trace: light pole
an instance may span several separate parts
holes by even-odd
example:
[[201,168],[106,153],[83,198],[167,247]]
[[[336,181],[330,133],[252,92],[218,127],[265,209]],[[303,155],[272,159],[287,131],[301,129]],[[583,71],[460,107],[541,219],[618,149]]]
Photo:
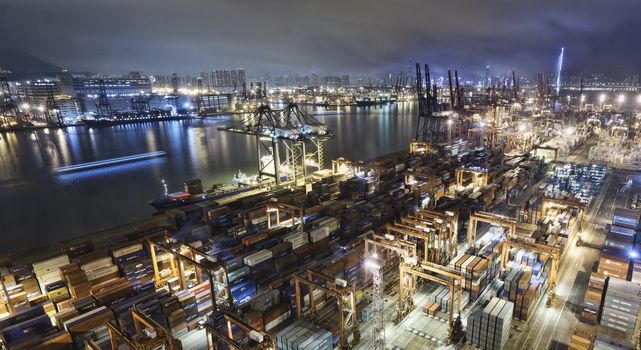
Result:
[[365,261],[365,267],[372,271],[373,285],[373,319],[372,317],[373,325],[373,338],[374,342],[373,347],[374,350],[385,350],[385,335],[384,314],[383,275],[382,271],[383,265],[383,261],[379,259],[376,252]]
[[618,110],[621,110],[623,106],[623,104],[625,101],[625,96],[626,95],[623,94],[619,95],[619,96],[617,100],[619,104],[618,108],[620,109]]

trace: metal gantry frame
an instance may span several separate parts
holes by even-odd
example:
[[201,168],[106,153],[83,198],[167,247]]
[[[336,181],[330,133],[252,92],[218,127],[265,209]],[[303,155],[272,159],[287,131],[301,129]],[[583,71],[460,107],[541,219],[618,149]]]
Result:
[[[541,203],[541,211],[542,215],[546,215],[547,210],[550,206],[559,207],[566,207],[576,208],[578,211],[578,230],[574,230],[569,234],[568,239],[568,248],[576,236],[577,231],[582,229],[586,210],[587,210],[587,206],[584,204],[574,200],[568,200],[552,198],[547,196],[543,196]],[[570,249],[566,249],[565,252],[566,252]]]
[[[119,350],[123,342],[131,350],[152,350],[162,348],[169,350],[176,350],[182,348],[171,335],[171,333],[152,319],[138,310],[134,309],[131,312],[137,336],[133,338],[124,332],[112,321],[106,321],[105,325],[107,328],[110,340],[110,346],[111,350]],[[86,349],[91,350],[105,350],[88,337],[85,341]],[[143,327],[151,329],[156,337],[151,338],[143,332]]]
[[412,155],[426,155],[431,153],[432,151],[431,146],[429,142],[415,140],[410,142],[409,147],[409,154]]
[[[156,286],[160,287],[166,283],[173,276],[178,275],[180,283],[181,289],[186,289],[187,285],[185,279],[184,273],[185,263],[193,266],[196,270],[196,276],[198,283],[203,283],[202,272],[207,274],[210,289],[213,311],[217,310],[217,297],[214,286],[214,272],[224,267],[218,264],[214,263],[207,259],[204,259],[199,262],[190,257],[183,255],[179,252],[175,251],[171,248],[150,240],[148,240],[154,272],[154,278]],[[170,264],[173,275],[166,277],[161,277],[157,262],[158,262],[156,248],[170,255]],[[228,290],[227,292],[227,301],[231,307],[233,304],[233,300]],[[198,251],[190,246],[189,251],[193,254],[205,254],[201,252],[194,253]],[[177,249],[181,249],[188,246],[179,243]],[[224,289],[227,289],[226,284]]]
[[544,146],[540,145],[535,145],[532,147],[532,151],[535,155],[538,154],[538,150],[550,151],[554,152],[554,157],[552,161],[555,162],[556,162],[558,157],[558,153],[559,149],[555,147]]
[[466,174],[472,174],[473,178],[472,184],[477,187],[482,187],[488,184],[489,177],[487,169],[459,167],[455,172],[457,186],[464,187],[463,182]]
[[435,258],[426,259],[429,261],[448,261],[455,257],[457,253],[458,239],[458,214],[454,212],[450,211],[441,212],[437,211],[423,209],[408,215],[407,219],[422,222],[422,228],[427,225],[435,228],[438,235],[438,247]]
[[[302,225],[303,220],[304,216],[304,208],[284,203],[275,202],[269,201],[266,206],[267,226],[269,229],[274,225],[281,225],[280,214],[281,211],[285,212],[291,216],[291,219],[287,219],[286,221],[291,220],[293,225],[296,226]],[[276,216],[274,224],[272,221],[272,215],[274,212]]]
[[334,175],[343,174],[350,175],[349,173],[351,170],[352,176],[359,170],[359,166],[353,162],[342,157],[332,160],[332,174]]
[[[313,296],[314,289],[318,289],[335,298],[338,306],[340,319],[340,328],[339,347],[342,349],[349,349],[360,341],[360,332],[358,319],[356,313],[356,303],[355,288],[352,284],[345,287],[339,286],[335,284],[335,279],[315,271],[307,270],[306,277],[295,274],[293,276],[295,284],[297,312],[297,318],[301,320],[302,314],[302,297],[301,284],[306,284],[308,288],[310,307],[310,319],[316,318],[316,307]],[[315,277],[327,282],[327,286],[322,285],[314,281]],[[352,344],[347,341],[350,335],[353,337]]]
[[[216,340],[223,342],[233,349],[244,350],[276,350],[275,340],[267,333],[255,329],[238,317],[228,312],[224,312],[223,315],[225,323],[227,334],[225,334],[208,324],[205,325],[207,337],[208,350],[217,350]],[[253,346],[248,346],[237,344],[234,339],[233,335],[232,324],[236,326],[248,334],[257,344]]]
[[422,210],[402,218],[397,222],[392,225],[386,225],[387,233],[393,235],[408,236],[423,241],[423,259],[430,262],[440,263],[444,264],[455,256],[457,241],[457,218],[449,215],[427,210]]
[[[296,184],[307,181],[307,167],[311,166],[318,170],[322,170],[324,166],[324,156],[323,143],[334,136],[331,131],[322,123],[306,112],[302,110],[295,104],[289,104],[282,110],[272,110],[269,105],[262,105],[252,113],[245,116],[232,126],[219,128],[219,130],[252,136],[256,138],[258,162],[258,175],[274,177],[277,185],[281,183],[283,175],[287,175],[287,180]],[[280,145],[284,145],[285,159],[281,161]],[[269,160],[264,164],[262,155],[265,151]],[[273,173],[268,168],[273,166]],[[308,156],[309,150],[313,152]]]
[[457,299],[457,311],[460,316],[461,312],[462,276],[460,272],[447,267],[423,261],[416,261],[414,264],[403,262],[399,264],[400,277],[399,275],[399,308],[397,322],[399,322],[413,310],[414,306],[411,293],[406,292],[405,287],[406,274],[416,278],[420,278],[439,283],[450,288],[450,301],[448,319],[448,341],[451,341],[451,337],[453,326],[454,300]]
[[519,248],[545,255],[552,259],[552,264],[549,278],[551,290],[554,290],[560,257],[561,256],[560,247],[551,246],[544,244],[528,242],[515,238],[508,238],[503,244],[502,249],[501,266],[502,270],[506,267],[509,256],[509,250],[512,248]]
[[[382,253],[388,251],[395,252],[402,258],[418,258],[416,242],[410,242],[393,235],[382,236],[374,233],[364,238],[364,257],[366,259],[375,253],[387,266],[387,258],[381,257]],[[366,269],[362,269],[365,283],[369,282],[369,275]]]
[[468,224],[468,235],[467,233],[468,244],[476,245],[476,237],[478,222],[482,222],[491,224],[501,226],[508,230],[508,237],[514,237],[516,234],[516,219],[497,214],[479,211],[481,212],[471,213]]

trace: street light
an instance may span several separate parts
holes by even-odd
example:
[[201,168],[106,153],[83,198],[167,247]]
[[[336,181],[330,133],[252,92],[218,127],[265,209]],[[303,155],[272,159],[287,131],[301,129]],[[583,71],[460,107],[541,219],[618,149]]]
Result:
[[637,95],[637,101],[640,105],[641,103],[641,95]]
[[601,94],[599,97],[599,101],[601,104],[605,101],[606,97],[606,95],[605,94]]
[[619,104],[623,104],[625,100],[625,95],[621,94],[620,96],[619,94],[618,100]]

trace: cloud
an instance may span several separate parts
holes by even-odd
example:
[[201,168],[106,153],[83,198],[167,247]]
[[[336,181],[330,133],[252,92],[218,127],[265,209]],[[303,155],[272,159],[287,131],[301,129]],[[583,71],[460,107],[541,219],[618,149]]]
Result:
[[451,66],[470,72],[480,72],[487,63],[499,70],[515,69],[529,73],[551,70],[560,46],[566,46],[569,70],[586,72],[610,70],[616,73],[641,71],[641,49],[631,44],[641,33],[638,23],[641,7],[639,1],[611,0],[606,2],[593,0],[504,0],[482,1],[403,0],[385,1],[357,0],[262,0],[181,0],[109,0],[28,0],[14,1],[0,0],[0,12],[7,19],[0,22],[0,38],[6,45],[13,46],[72,69],[105,72],[122,72],[135,69],[154,73],[173,71],[192,73],[224,67],[244,67],[250,72],[307,72],[367,74],[389,70],[403,70],[413,60],[430,63],[441,69]]

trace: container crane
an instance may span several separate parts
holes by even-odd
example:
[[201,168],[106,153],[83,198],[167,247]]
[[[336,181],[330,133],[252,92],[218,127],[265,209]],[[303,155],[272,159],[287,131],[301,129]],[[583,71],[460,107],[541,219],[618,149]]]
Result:
[[[324,142],[332,138],[333,134],[325,125],[306,112],[300,109],[297,105],[292,103],[280,110],[274,110],[268,105],[262,105],[252,113],[243,117],[233,125],[219,128],[219,130],[252,136],[257,139],[258,177],[266,176],[273,177],[278,186],[284,180],[291,182],[295,185],[303,184],[307,176],[307,167],[311,166],[317,170],[322,170],[324,165],[324,155],[323,148]],[[284,147],[285,157],[281,162],[281,151]],[[312,155],[307,154],[308,148],[312,149]]]

